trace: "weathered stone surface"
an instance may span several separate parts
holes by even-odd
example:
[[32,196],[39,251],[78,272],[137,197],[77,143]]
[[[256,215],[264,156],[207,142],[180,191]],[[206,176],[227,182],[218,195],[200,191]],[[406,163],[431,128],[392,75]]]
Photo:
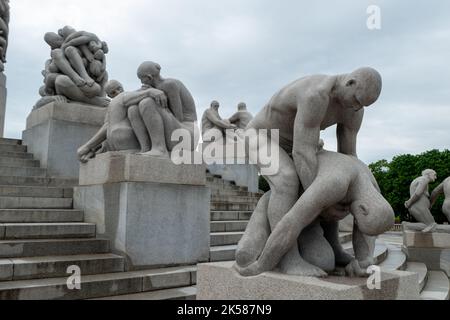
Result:
[[201,165],[175,165],[169,160],[161,158],[131,154],[116,152],[110,152],[99,155],[87,163],[81,165],[80,172],[80,186],[96,185],[109,183],[130,182],[142,182],[149,183],[149,182],[166,184],[189,185],[205,186],[206,182],[205,166]]
[[408,247],[427,248],[450,248],[450,233],[446,233],[434,232],[428,233],[409,231],[403,231],[403,242],[404,246]]
[[3,281],[12,280],[13,276],[13,264],[11,260],[7,259],[2,259],[4,260],[0,260],[0,281]]
[[408,261],[425,263],[429,270],[438,271],[444,271],[450,278],[450,249],[434,248],[422,248],[410,247],[405,249],[408,259]]
[[214,164],[206,166],[211,174],[221,176],[225,180],[234,182],[238,186],[243,187],[247,187],[249,192],[253,192],[255,193],[259,192],[259,179],[258,170],[255,165],[241,164]]
[[23,133],[23,144],[27,146],[29,152],[34,153],[36,159],[40,160],[42,167],[47,169],[47,176],[52,177],[61,177],[73,179],[78,179],[79,171],[79,164],[77,156],[77,149],[87,140],[98,131],[99,128],[103,125],[106,109],[82,104],[54,102],[40,108],[31,112],[27,119],[27,128]]
[[225,262],[221,263],[199,264],[197,275],[197,299],[202,300],[419,300],[418,274],[400,271],[383,272],[381,276],[381,290],[370,290],[367,286],[367,279],[361,278],[333,277],[322,279],[307,277],[290,276],[272,272],[262,274],[258,276],[245,278],[239,275],[232,267],[234,262]]
[[6,110],[6,100],[7,96],[6,81],[6,77],[1,71],[0,76],[0,137],[1,139],[4,135],[5,116]]

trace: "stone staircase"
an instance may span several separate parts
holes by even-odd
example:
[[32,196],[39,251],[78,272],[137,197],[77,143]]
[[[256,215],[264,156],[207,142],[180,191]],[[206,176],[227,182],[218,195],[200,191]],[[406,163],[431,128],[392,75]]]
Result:
[[[33,159],[33,155],[26,152],[26,146],[21,145],[21,141],[12,139],[0,139],[0,300],[55,299],[91,299],[96,298],[119,299],[191,299],[195,297],[196,267],[179,267],[126,272],[124,258],[111,253],[109,241],[96,238],[96,228],[94,224],[84,223],[84,216],[82,211],[73,210],[73,186],[77,182],[72,180],[47,178],[45,169],[40,168],[40,162]],[[67,271],[69,266],[78,266],[81,271],[81,290],[70,290],[67,285],[69,275]]]

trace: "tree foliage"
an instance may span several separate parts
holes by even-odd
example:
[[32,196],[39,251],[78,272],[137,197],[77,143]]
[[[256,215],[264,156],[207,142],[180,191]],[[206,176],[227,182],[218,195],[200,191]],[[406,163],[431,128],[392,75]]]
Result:
[[[402,221],[413,221],[413,218],[409,215],[408,210],[404,207],[404,203],[410,198],[409,190],[411,182],[420,175],[424,169],[432,169],[437,172],[438,178],[435,183],[430,184],[430,192],[444,180],[450,176],[450,150],[441,151],[437,150],[432,150],[418,155],[412,155],[408,154],[395,157],[391,162],[384,160],[377,161],[369,166],[378,182],[382,193],[391,205],[396,213],[396,215],[400,217]],[[432,209],[432,213],[438,223],[446,222],[446,218],[442,213],[443,196],[438,201]]]

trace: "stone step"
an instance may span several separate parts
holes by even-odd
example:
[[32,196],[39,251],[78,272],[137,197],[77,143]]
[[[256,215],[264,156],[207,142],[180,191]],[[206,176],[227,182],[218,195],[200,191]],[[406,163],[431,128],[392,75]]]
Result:
[[6,158],[11,158],[28,159],[33,159],[33,154],[29,153],[25,153],[21,152],[18,153],[14,152],[2,152],[1,155],[1,157]]
[[211,197],[211,201],[214,202],[222,203],[241,204],[252,204],[256,205],[259,201],[259,197],[255,197],[237,196],[217,195],[212,195]]
[[4,186],[0,185],[0,196],[11,197],[31,197],[54,198],[73,198],[73,188],[60,188],[46,187],[24,186]]
[[107,273],[124,272],[124,258],[120,256],[112,254],[92,254],[90,255],[53,256],[45,257],[16,258],[0,260],[0,265],[9,267],[9,276],[2,279],[11,281],[32,279],[55,278],[68,276],[67,269],[71,266],[75,266],[79,267],[81,271],[81,275],[89,275]]
[[23,239],[56,239],[79,238],[93,238],[96,234],[96,225],[89,223],[13,223],[7,224],[0,224],[0,239],[6,240]]
[[214,197],[224,196],[229,197],[248,197],[250,198],[259,200],[263,194],[247,192],[248,191],[230,190],[226,190],[214,189],[216,190],[212,190],[211,195]]
[[22,158],[4,157],[2,153],[0,156],[0,166],[13,167],[40,167],[40,161],[38,160],[28,159]]
[[445,272],[439,271],[429,271],[428,275],[428,279],[426,284],[421,294],[421,300],[449,300],[449,294],[450,288],[449,279]]
[[227,203],[222,202],[218,202],[212,201],[210,205],[210,210],[213,211],[252,211],[252,213],[255,209],[257,204],[255,203],[250,204],[248,203],[233,203],[225,202]]
[[8,176],[29,177],[45,177],[46,175],[46,169],[42,168],[30,167],[13,167],[1,166],[0,169],[0,176]]
[[90,238],[92,239],[78,239],[52,239],[32,240],[28,239],[16,240],[0,240],[0,258],[9,258],[28,257],[47,256],[77,255],[86,254],[93,254],[108,253],[110,249],[109,240]]
[[149,300],[196,300],[197,289],[194,285],[189,287],[185,287],[170,289],[159,290],[151,292],[146,292],[134,294],[115,296],[93,299],[91,300],[108,300],[125,301],[130,300],[135,301],[142,300],[140,301]]
[[211,232],[241,232],[245,231],[248,224],[248,221],[214,221],[216,222],[211,222]]
[[[374,255],[374,260],[375,265],[378,265],[384,262],[388,256],[388,248],[384,242],[379,240],[378,239],[375,246]],[[345,239],[346,235],[345,232],[343,236],[342,234],[340,237],[341,242],[343,245],[344,250],[353,255],[354,255],[354,251],[352,246],[353,246],[351,242],[347,242],[343,243]]]
[[8,144],[0,144],[0,154],[2,154],[4,152],[12,152],[23,153],[27,151],[27,147],[22,145]]
[[206,178],[206,180],[208,184],[221,185],[236,186],[236,184],[235,183],[231,181],[225,180],[216,176],[209,176],[209,174]]
[[424,263],[416,262],[408,262],[407,264],[406,271],[414,273],[417,273],[419,278],[419,286],[420,292],[422,292],[424,288],[427,281],[428,274],[428,270],[426,265]]
[[234,245],[238,244],[238,243],[244,234],[244,232],[213,232],[215,233],[211,233],[211,237],[210,244],[211,247],[216,246]]
[[387,245],[388,249],[388,254],[385,260],[382,262],[378,264],[381,268],[383,270],[390,271],[401,270],[405,271],[407,264],[407,258],[404,252],[402,252],[401,248],[395,247],[391,245]]
[[78,181],[70,179],[60,179],[43,177],[29,176],[0,176],[0,185],[26,186],[33,186],[50,187],[69,188],[78,185]]
[[0,138],[0,145],[20,145],[22,144],[22,140],[6,138]]
[[226,245],[224,246],[212,246],[210,249],[210,262],[234,261],[236,255],[237,245]]
[[234,220],[232,221],[243,220],[250,220],[251,216],[253,212],[251,211],[211,211],[211,221],[229,221]]
[[83,212],[78,210],[69,210],[47,209],[4,209],[0,209],[0,223],[43,223],[66,222],[83,222],[84,218]]
[[11,281],[0,282],[0,300],[71,300],[88,299],[130,294],[154,291],[166,289],[193,286],[196,282],[196,267],[178,267],[172,268],[128,272],[112,273],[96,275],[81,276],[81,290],[71,290],[67,285],[67,277],[46,279]]
[[0,196],[0,209],[72,209],[73,199],[71,198],[59,198],[25,197],[6,197]]

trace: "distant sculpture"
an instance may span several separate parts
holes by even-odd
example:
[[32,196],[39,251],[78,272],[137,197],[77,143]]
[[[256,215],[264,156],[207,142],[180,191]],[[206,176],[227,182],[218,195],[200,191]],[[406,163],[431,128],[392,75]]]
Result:
[[419,223],[423,223],[427,226],[422,232],[429,232],[434,231],[437,225],[433,216],[430,211],[431,207],[430,197],[429,190],[429,183],[436,181],[437,175],[435,171],[430,169],[422,171],[422,176],[417,178],[411,183],[410,190],[410,199],[405,202],[405,206],[409,211],[409,212]]
[[78,155],[81,162],[86,162],[96,154],[93,150],[98,149],[100,144],[105,144],[105,148],[100,151],[127,151],[148,156],[155,156],[168,158],[171,151],[178,142],[172,141],[172,133],[178,129],[184,129],[190,132],[192,151],[196,148],[199,138],[198,128],[196,123],[197,117],[195,103],[187,88],[178,80],[161,78],[160,73],[161,67],[153,62],[145,62],[139,66],[137,74],[143,85],[141,89],[134,92],[123,92],[123,87],[118,81],[112,81],[107,84],[106,89],[113,98],[110,103],[106,121],[104,125],[95,136],[78,150]]
[[[369,106],[376,102],[380,95],[382,87],[382,80],[380,74],[372,68],[361,68],[349,74],[331,76],[319,75],[304,77],[288,85],[275,94],[262,111],[257,114],[247,127],[247,132],[263,129],[279,129],[279,142],[268,136],[267,143],[250,139],[249,150],[249,159],[261,169],[265,165],[259,162],[257,154],[269,154],[273,148],[277,148],[279,152],[279,171],[273,175],[264,176],[271,186],[271,193],[268,200],[268,218],[272,231],[281,220],[299,200],[299,195],[311,185],[315,179],[318,171],[319,161],[317,154],[317,141],[319,141],[321,130],[337,124],[338,153],[356,156],[356,146],[357,136],[361,126],[364,114],[364,107]],[[298,265],[302,264],[298,247],[295,243],[290,251],[284,256],[282,264],[286,273],[298,273]]]
[[[370,248],[371,236],[376,236],[390,230],[394,224],[395,216],[392,208],[379,191],[378,185],[369,168],[356,158],[338,153],[322,150],[317,153],[318,163],[318,174],[311,186],[301,195],[299,200],[277,224],[275,228],[270,227],[269,204],[270,192],[263,196],[251,219],[244,236],[239,244],[236,257],[237,263],[236,267],[242,276],[253,276],[265,272],[274,270],[278,265],[281,272],[293,275],[322,277],[335,270],[337,266],[344,267],[349,276],[367,276],[366,269],[373,264],[373,248]],[[357,222],[354,227],[353,242],[356,258],[346,253],[339,242],[339,221],[351,213]],[[294,246],[298,251],[294,266],[283,258]],[[297,242],[301,249],[297,249]]]
[[220,117],[219,113],[220,103],[214,100],[211,104],[210,108],[206,110],[203,116],[202,121],[202,134],[204,142],[211,142],[213,137],[218,140],[214,140],[216,143],[225,141],[225,131],[229,129],[237,129],[236,125],[232,124],[229,120],[225,120]]
[[238,106],[238,112],[233,115],[229,120],[231,124],[233,124],[239,129],[240,129],[244,130],[251,121],[253,119],[253,115],[249,112],[247,110],[247,105],[244,103],[240,103]]
[[10,11],[9,0],[0,0],[0,72],[4,72],[4,65],[7,61],[6,60],[6,56],[8,45],[9,33]]
[[105,92],[104,87],[108,80],[108,74],[106,70],[106,55],[109,50],[107,44],[101,40],[94,34],[83,31],[77,31],[69,26],[65,26],[56,33],[52,32],[47,33],[44,38],[47,43],[51,48],[51,59],[46,62],[45,69],[42,73],[44,77],[44,85],[40,88],[39,92],[42,97],[36,104],[35,109],[54,101],[60,101],[79,102],[102,107],[106,107],[110,101],[105,97]]
[[437,200],[439,196],[443,194],[445,197],[444,203],[442,209],[443,214],[444,214],[449,222],[450,222],[450,177],[446,179],[439,185],[439,186],[434,189],[431,195],[431,207],[433,207]]

